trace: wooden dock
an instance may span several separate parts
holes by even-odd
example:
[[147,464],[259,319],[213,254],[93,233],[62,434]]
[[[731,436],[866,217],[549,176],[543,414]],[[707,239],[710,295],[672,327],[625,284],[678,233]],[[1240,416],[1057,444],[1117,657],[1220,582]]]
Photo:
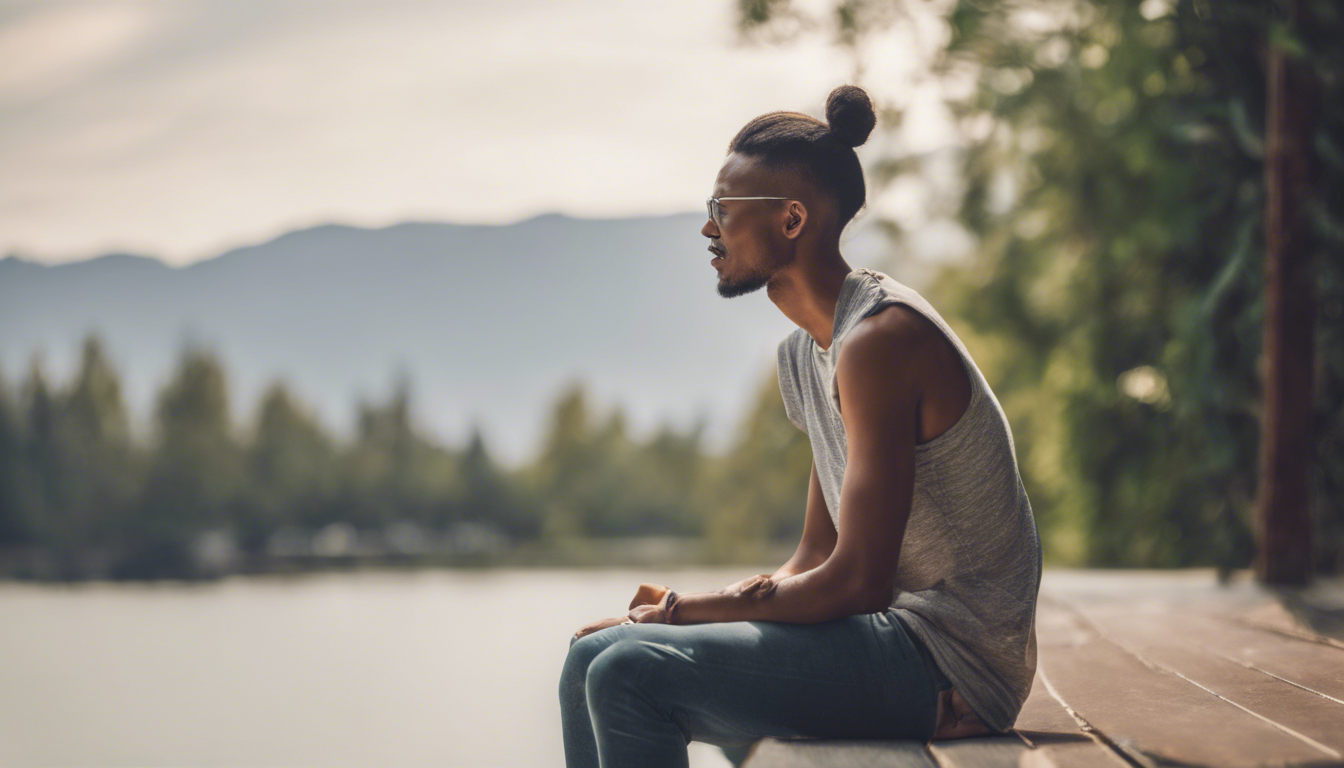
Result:
[[1235,573],[1227,584],[1219,584],[1213,570],[1152,571],[1045,570],[1037,612],[1038,667],[1033,687],[1011,734],[931,742],[786,740],[764,739],[753,746],[743,768],[797,768],[819,766],[955,768],[1119,768],[1181,766],[1344,766],[1344,579],[1322,579],[1306,590],[1269,590],[1255,584],[1249,571]]

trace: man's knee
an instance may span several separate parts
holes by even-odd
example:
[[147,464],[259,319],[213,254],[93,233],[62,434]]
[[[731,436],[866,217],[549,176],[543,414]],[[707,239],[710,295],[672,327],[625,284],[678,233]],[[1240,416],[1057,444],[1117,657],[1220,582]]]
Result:
[[587,671],[586,687],[589,693],[640,684],[652,685],[657,689],[656,678],[667,671],[666,666],[673,661],[659,652],[660,644],[629,638],[625,638],[610,645],[590,661]]
[[615,718],[637,717],[643,719],[671,720],[688,744],[692,739],[684,709],[677,703],[686,696],[676,683],[686,677],[680,654],[657,642],[624,638],[612,644],[593,659],[589,666],[585,683],[585,696],[588,703]]
[[590,665],[595,658],[610,645],[609,641],[596,637],[596,632],[580,638],[576,634],[570,638],[569,649],[562,672],[560,684],[562,696],[569,692],[582,692]]

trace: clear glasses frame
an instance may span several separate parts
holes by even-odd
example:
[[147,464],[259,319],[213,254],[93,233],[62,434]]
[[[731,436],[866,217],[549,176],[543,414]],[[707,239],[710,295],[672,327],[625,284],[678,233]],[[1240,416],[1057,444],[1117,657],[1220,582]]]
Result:
[[711,220],[715,223],[716,227],[722,227],[718,203],[722,200],[792,200],[796,198],[784,197],[770,197],[711,197],[706,199],[708,214]]

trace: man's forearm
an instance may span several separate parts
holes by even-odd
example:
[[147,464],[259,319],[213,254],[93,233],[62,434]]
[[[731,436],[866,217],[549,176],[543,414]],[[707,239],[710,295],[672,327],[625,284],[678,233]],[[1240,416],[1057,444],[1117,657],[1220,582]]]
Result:
[[826,561],[823,559],[814,561],[800,560],[799,555],[795,554],[791,559],[774,572],[772,579],[776,581],[781,581],[786,578],[808,572],[822,565]]
[[778,581],[810,571],[812,568],[798,565],[790,561],[776,570],[772,576],[773,580]]
[[774,621],[790,623],[816,623],[855,614],[875,612],[885,609],[885,602],[850,579],[820,567],[779,580],[774,589],[765,595],[736,595],[721,591],[679,594],[667,622],[674,624],[691,624],[739,621]]

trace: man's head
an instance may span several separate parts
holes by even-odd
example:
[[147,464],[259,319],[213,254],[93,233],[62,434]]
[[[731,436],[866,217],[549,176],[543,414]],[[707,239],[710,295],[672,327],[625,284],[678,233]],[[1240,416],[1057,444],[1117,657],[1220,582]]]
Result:
[[[718,292],[726,298],[749,293],[767,284],[773,275],[794,262],[800,250],[835,251],[842,230],[864,204],[866,194],[862,170],[853,148],[865,142],[877,121],[871,101],[862,89],[849,85],[837,87],[827,99],[827,123],[797,112],[773,112],[757,117],[741,129],[730,144],[712,194],[723,202],[710,201],[712,214],[702,229],[717,257],[712,262],[720,273]],[[785,199],[731,199],[744,197]]]

